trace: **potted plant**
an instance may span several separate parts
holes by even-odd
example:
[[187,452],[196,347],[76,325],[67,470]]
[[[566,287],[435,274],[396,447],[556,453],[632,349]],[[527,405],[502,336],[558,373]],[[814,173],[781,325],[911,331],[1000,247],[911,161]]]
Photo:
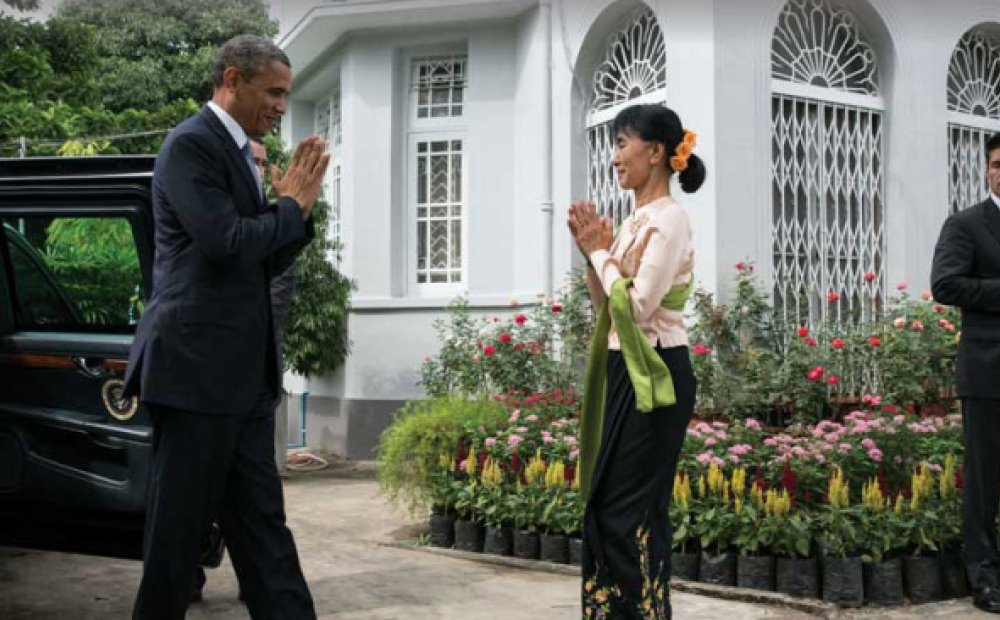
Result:
[[843,607],[860,607],[863,603],[862,559],[857,553],[859,534],[858,524],[859,518],[858,509],[850,504],[849,489],[840,467],[835,467],[829,481],[826,502],[821,506],[816,519],[817,539],[823,551],[823,599]]
[[540,517],[540,524],[543,530],[540,536],[540,560],[564,564],[569,563],[568,539],[564,514],[566,508],[565,501],[565,493],[567,486],[565,479],[565,466],[561,460],[556,460],[547,467],[544,482],[544,489],[541,502],[543,507]]
[[509,524],[510,518],[510,495],[504,485],[504,476],[496,459],[490,456],[485,463],[480,477],[481,485],[480,492],[477,499],[477,511],[485,527],[484,542],[484,551],[491,554],[507,556],[512,555],[513,545],[513,532]]
[[902,561],[899,556],[907,542],[907,532],[903,518],[903,495],[898,493],[895,500],[884,496],[877,478],[873,478],[863,487],[862,496],[863,500],[860,518],[861,530],[865,532],[860,541],[863,563],[864,592],[866,601],[879,605],[900,605],[903,601]]
[[797,511],[792,511],[791,498],[787,489],[769,489],[766,495],[765,504],[765,526],[773,532],[772,547],[776,559],[775,582],[776,591],[794,596],[815,598],[819,598],[820,588],[818,559],[811,553],[811,524],[807,516]]
[[957,486],[956,468],[954,455],[949,453],[946,457],[943,469],[939,474],[938,483],[940,524],[938,545],[941,555],[941,562],[943,595],[947,598],[963,598],[969,594],[969,586],[962,547],[963,543],[961,499]]
[[699,481],[699,493],[702,498],[700,511],[694,528],[702,549],[699,571],[699,580],[706,583],[722,585],[736,585],[736,555],[732,548],[736,527],[736,515],[731,497],[731,482],[727,480],[719,467],[713,463],[709,468],[707,476],[703,474]]
[[737,564],[737,587],[769,591],[774,589],[774,559],[771,549],[774,533],[771,529],[773,522],[765,517],[764,492],[759,483],[755,482],[751,490],[749,501],[744,506],[740,497],[736,499],[737,529],[735,543],[739,553]]
[[432,482],[429,490],[431,502],[430,529],[430,544],[437,547],[450,548],[454,545],[455,503],[457,496],[457,489],[454,476],[455,465],[454,458],[443,452],[440,457],[439,468],[432,475]]
[[483,552],[484,529],[476,510],[481,503],[479,498],[481,487],[477,474],[477,456],[474,448],[469,451],[467,458],[460,467],[465,474],[465,479],[458,481],[458,487],[455,505],[458,517],[455,522],[455,549],[464,551]]
[[694,530],[694,519],[691,508],[692,492],[689,474],[683,471],[676,473],[673,491],[673,499],[669,511],[672,534],[671,577],[692,581],[698,581],[699,554]]
[[907,596],[915,605],[940,599],[942,594],[942,584],[938,542],[940,538],[940,504],[934,500],[934,480],[927,465],[923,463],[917,466],[911,477],[911,496],[905,511],[906,524],[910,553],[903,558],[904,583]]
[[538,528],[542,509],[543,482],[547,468],[539,449],[523,471],[524,485],[519,479],[515,486],[515,493],[512,499],[512,510],[515,529],[514,534],[514,556],[523,559],[538,559],[540,555],[540,542]]

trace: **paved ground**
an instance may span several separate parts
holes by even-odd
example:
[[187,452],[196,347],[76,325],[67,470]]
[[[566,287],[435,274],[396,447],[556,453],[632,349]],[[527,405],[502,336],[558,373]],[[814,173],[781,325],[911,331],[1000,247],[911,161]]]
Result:
[[[539,620],[578,620],[577,577],[502,567],[387,546],[409,521],[404,515],[386,508],[378,497],[376,483],[354,476],[309,474],[291,479],[286,486],[290,525],[297,538],[301,559],[322,620]],[[65,554],[33,552],[0,548],[0,620],[87,620],[127,618],[141,568],[138,563]],[[816,616],[784,608],[724,600],[684,593],[674,593],[675,617],[685,620],[796,620]],[[238,601],[234,575],[227,559],[219,570],[210,571],[204,602],[191,607],[188,620],[236,620],[250,617]],[[872,610],[840,616],[901,620],[936,618],[955,620],[994,617],[975,613],[966,600],[881,613]]]

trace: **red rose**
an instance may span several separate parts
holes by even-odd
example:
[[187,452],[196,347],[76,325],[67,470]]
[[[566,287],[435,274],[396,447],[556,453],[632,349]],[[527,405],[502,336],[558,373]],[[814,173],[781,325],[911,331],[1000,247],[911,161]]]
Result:
[[494,355],[495,351],[495,347],[492,345],[487,345],[483,348],[483,352],[485,356],[490,356]]
[[524,346],[522,343],[515,343],[513,347],[514,351],[519,351],[523,350]]
[[551,305],[551,312],[556,313],[560,313],[562,310],[562,305],[557,303]]
[[881,341],[879,337],[875,336],[871,336],[868,340],[869,345],[873,347],[878,347],[881,345]]
[[839,378],[835,375],[829,375],[826,380],[827,384],[831,385],[835,385],[839,383]]
[[692,347],[692,353],[699,356],[703,356],[707,355],[711,352],[711,348],[705,345],[701,344],[697,344]]
[[517,325],[522,326],[526,323],[528,319],[527,318],[524,314],[519,314],[515,316],[514,320]]
[[830,302],[835,302],[839,300],[840,298],[839,294],[834,291],[829,291],[831,292],[828,292],[826,297],[829,303]]
[[845,347],[845,342],[841,338],[837,337],[831,341],[831,346],[835,349],[840,350]]
[[863,280],[867,282],[871,282],[872,281],[876,278],[876,274],[873,272],[868,271],[870,272],[865,272],[862,276]]
[[808,346],[813,347],[817,346],[817,342],[814,338],[810,337],[807,337],[804,342]]
[[508,333],[502,333],[499,337],[499,341],[503,344],[509,344],[512,340],[512,336]]
[[745,263],[742,262],[738,262],[735,266],[736,269],[740,271],[743,271],[741,270],[745,269]]
[[798,336],[800,337],[804,337],[808,336],[809,332],[808,328],[804,327],[799,327],[797,331]]

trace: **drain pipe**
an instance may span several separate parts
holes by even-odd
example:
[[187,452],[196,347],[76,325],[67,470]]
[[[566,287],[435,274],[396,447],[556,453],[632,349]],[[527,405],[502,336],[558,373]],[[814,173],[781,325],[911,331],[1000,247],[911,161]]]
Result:
[[540,0],[540,20],[544,35],[543,54],[544,78],[542,97],[543,109],[542,148],[541,159],[543,163],[542,195],[540,205],[543,219],[544,275],[544,289],[546,297],[551,299],[553,294],[554,244],[553,161],[553,146],[552,81],[553,77],[552,62],[552,9],[550,0]]

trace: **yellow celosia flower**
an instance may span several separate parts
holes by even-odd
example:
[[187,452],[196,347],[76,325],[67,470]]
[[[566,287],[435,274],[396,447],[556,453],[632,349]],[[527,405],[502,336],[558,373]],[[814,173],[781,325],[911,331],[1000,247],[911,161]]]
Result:
[[744,494],[746,486],[746,470],[742,467],[738,467],[733,472],[731,478],[731,486],[733,494],[738,497],[742,497]]
[[468,476],[472,477],[476,476],[477,470],[477,457],[474,446],[469,451],[466,461],[465,468],[465,472]]
[[955,480],[955,469],[954,456],[950,453],[946,458],[944,468],[939,477],[939,490],[940,496],[944,499],[950,499],[954,497],[956,493]]
[[564,463],[560,460],[558,460],[550,466],[548,468],[545,475],[545,486],[550,489],[555,488],[561,488],[566,486],[565,479],[565,468]]
[[680,472],[675,475],[673,494],[673,500],[677,505],[686,510],[689,508],[692,491],[689,476],[684,472]]
[[828,503],[835,508],[846,508],[849,504],[849,488],[844,479],[842,469],[838,466],[831,476],[828,487]]
[[759,508],[764,505],[764,494],[763,490],[757,481],[755,481],[752,486],[751,491],[751,497],[753,501],[755,506]]
[[493,488],[498,487],[502,484],[503,478],[503,474],[497,461],[491,457],[485,462],[481,478],[484,485],[485,486]]
[[704,499],[707,495],[707,485],[706,476],[703,474],[699,476],[698,487],[699,497]]
[[531,460],[526,468],[524,473],[526,481],[530,484],[533,484],[537,481],[544,481],[547,469],[546,463],[542,457],[540,448]]

